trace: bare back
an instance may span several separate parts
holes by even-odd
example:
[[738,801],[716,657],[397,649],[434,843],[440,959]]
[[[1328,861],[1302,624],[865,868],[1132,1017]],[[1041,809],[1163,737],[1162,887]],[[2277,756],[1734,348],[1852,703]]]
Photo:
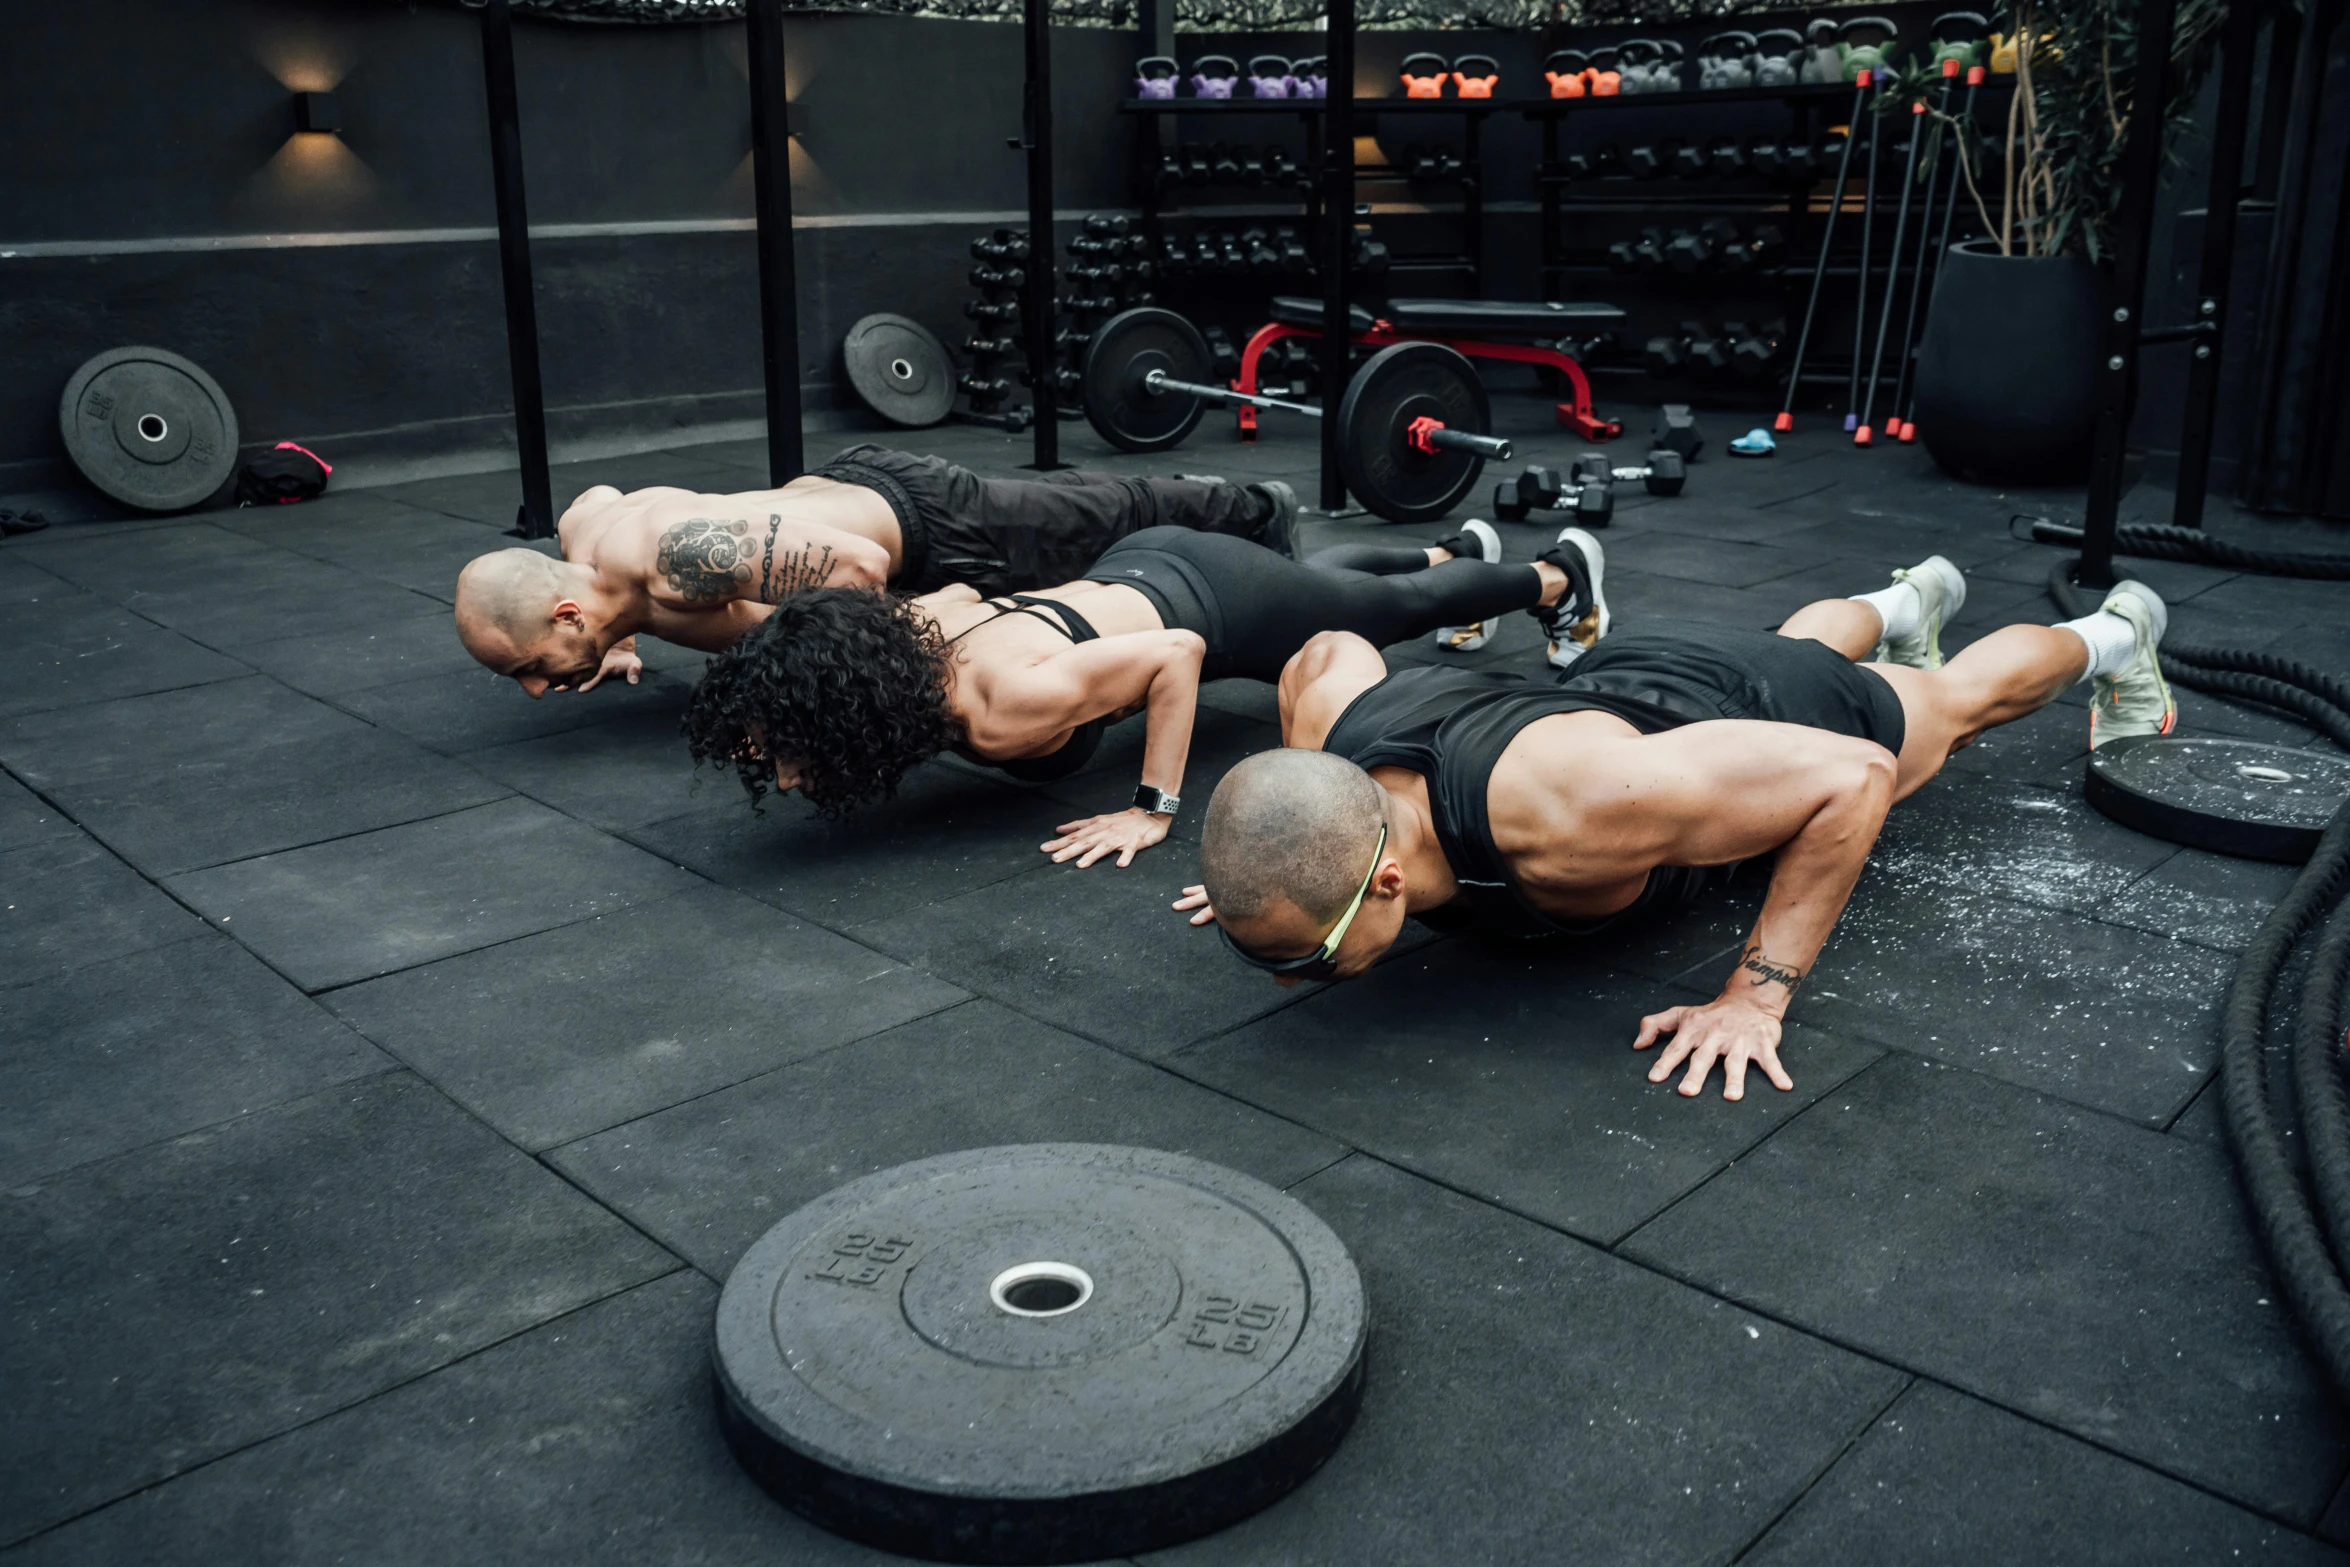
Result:
[[671,642],[712,651],[726,646],[791,591],[815,586],[881,588],[902,564],[903,542],[894,512],[876,490],[807,475],[779,489],[719,495],[663,486],[623,493],[606,485],[584,492],[558,524],[565,557],[621,591],[636,606],[628,631],[645,631]]

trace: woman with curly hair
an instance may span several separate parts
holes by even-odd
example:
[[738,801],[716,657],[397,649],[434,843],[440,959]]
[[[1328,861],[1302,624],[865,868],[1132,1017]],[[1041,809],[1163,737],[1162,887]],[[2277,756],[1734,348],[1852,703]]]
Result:
[[734,765],[755,806],[766,790],[798,790],[827,815],[891,795],[909,770],[948,748],[1029,782],[1063,778],[1085,766],[1107,724],[1141,711],[1147,722],[1141,785],[1129,810],[1063,824],[1043,851],[1085,867],[1114,852],[1120,866],[1164,838],[1177,810],[1201,680],[1243,676],[1270,681],[1313,634],[1352,630],[1380,647],[1445,627],[1444,646],[1481,646],[1488,619],[1527,608],[1550,630],[1554,649],[1571,642],[1569,602],[1596,603],[1598,543],[1575,529],[1582,551],[1552,549],[1532,565],[1505,566],[1491,526],[1476,521],[1433,548],[1347,547],[1303,564],[1248,540],[1176,528],[1147,528],[1113,546],[1081,581],[991,600],[961,585],[911,599],[853,587],[796,592],[709,663],[683,721],[694,759]]

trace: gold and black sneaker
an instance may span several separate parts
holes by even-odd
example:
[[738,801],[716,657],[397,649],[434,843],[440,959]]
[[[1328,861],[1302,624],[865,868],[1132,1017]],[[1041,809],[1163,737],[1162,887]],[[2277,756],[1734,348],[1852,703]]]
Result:
[[[1501,561],[1502,545],[1496,530],[1484,520],[1469,519],[1458,533],[1435,542],[1435,546],[1449,551],[1455,558],[1495,563]],[[1463,625],[1443,627],[1434,632],[1437,645],[1446,651],[1464,653],[1484,648],[1491,640],[1497,624],[1489,619]]]
[[1605,553],[1597,538],[1580,527],[1563,528],[1554,545],[1536,558],[1559,567],[1569,576],[1569,591],[1555,607],[1537,607],[1528,611],[1544,629],[1548,644],[1547,661],[1555,668],[1566,669],[1607,635],[1613,618],[1604,596]]

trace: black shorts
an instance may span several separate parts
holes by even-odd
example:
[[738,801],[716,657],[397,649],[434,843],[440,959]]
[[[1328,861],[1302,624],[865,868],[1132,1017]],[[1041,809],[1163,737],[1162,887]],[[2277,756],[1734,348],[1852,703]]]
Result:
[[1906,718],[1892,685],[1867,666],[1854,663],[1822,642],[1703,622],[1651,621],[1634,630],[1613,634],[1571,666],[1560,683],[1651,733],[1683,724],[1719,718],[1791,723],[1874,741],[1898,756],[1906,736]]

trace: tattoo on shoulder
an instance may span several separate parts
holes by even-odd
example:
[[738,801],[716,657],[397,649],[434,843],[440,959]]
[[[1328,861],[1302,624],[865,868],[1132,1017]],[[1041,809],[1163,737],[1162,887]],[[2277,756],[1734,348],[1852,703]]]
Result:
[[1774,983],[1784,986],[1791,996],[1798,990],[1804,977],[1801,970],[1771,962],[1763,954],[1759,942],[1746,947],[1739,969],[1754,976],[1748,983],[1754,987]]
[[660,535],[655,567],[671,590],[691,604],[717,603],[733,597],[751,582],[747,521],[697,518],[675,523]]

